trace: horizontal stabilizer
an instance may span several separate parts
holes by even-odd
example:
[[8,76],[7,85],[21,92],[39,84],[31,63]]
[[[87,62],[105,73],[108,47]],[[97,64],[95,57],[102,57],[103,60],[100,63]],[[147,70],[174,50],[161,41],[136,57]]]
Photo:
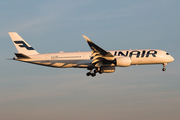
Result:
[[30,57],[24,54],[20,53],[15,53],[15,55],[16,55],[18,59],[30,59]]

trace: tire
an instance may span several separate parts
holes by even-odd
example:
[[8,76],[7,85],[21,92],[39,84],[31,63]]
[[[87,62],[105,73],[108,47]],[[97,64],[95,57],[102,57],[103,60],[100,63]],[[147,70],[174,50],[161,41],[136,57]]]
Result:
[[91,75],[92,77],[96,76],[96,73],[92,73]]
[[163,68],[162,71],[166,71],[166,68]]
[[85,74],[88,76],[90,76],[92,74],[89,72]]

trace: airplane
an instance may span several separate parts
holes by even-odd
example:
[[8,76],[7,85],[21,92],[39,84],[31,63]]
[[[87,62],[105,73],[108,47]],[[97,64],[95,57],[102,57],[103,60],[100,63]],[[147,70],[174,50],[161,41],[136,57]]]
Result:
[[162,71],[166,70],[165,66],[166,64],[171,62],[175,60],[174,59],[170,54],[165,51],[156,49],[150,49],[128,50],[119,50],[107,51],[103,49],[94,43],[87,37],[84,35],[82,35],[87,42],[92,51],[86,52],[63,52],[63,51],[56,53],[50,53],[40,54],[23,39],[18,33],[14,32],[8,32],[14,44],[17,49],[18,53],[13,53],[17,56],[12,59],[14,60],[40,65],[52,67],[63,68],[85,68],[90,71],[85,74],[88,76],[92,76],[92,77],[96,76],[97,73],[101,74],[104,73],[112,73],[115,71],[115,67],[128,67],[132,65],[136,65],[157,64],[162,64],[163,66]]

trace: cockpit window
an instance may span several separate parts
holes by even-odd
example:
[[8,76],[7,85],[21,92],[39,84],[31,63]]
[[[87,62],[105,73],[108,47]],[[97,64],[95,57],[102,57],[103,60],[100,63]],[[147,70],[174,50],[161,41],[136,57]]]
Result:
[[166,53],[166,55],[169,55],[169,53]]

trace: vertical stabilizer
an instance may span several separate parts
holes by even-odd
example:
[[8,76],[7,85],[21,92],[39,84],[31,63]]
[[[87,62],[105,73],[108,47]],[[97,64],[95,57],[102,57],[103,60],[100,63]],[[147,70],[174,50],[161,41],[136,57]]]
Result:
[[13,42],[19,53],[23,53],[23,54],[27,55],[40,54],[32,47],[22,38],[20,38],[22,37],[17,34],[19,33],[13,32],[8,32]]

